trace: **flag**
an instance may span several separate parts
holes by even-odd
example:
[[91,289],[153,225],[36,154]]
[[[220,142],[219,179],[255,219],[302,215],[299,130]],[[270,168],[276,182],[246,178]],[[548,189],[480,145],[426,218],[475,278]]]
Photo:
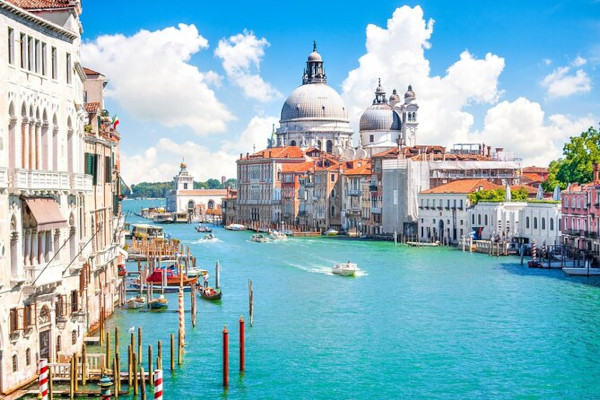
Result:
[[118,124],[120,123],[119,119],[117,115],[116,114],[113,118],[112,123],[114,129],[116,129]]

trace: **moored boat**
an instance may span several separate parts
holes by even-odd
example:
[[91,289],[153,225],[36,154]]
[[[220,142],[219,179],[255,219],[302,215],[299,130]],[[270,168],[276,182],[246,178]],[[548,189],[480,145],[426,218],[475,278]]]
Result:
[[562,269],[566,274],[576,276],[600,276],[600,268],[596,267],[591,267],[589,261],[587,261],[584,267],[563,267]]
[[536,261],[531,260],[527,262],[528,267],[531,268],[543,268],[542,262]]
[[148,302],[150,309],[155,310],[159,310],[168,308],[168,301],[163,297],[165,296],[161,295],[157,298],[153,299]]
[[355,274],[358,270],[357,264],[348,262],[346,263],[336,264],[332,269],[332,273],[335,274],[343,276],[354,276]]
[[324,232],[325,237],[326,236],[336,236],[338,235],[338,231],[332,228],[331,228]]
[[173,215],[170,213],[156,213],[152,219],[153,223],[172,223],[173,221]]
[[125,307],[129,309],[138,309],[144,307],[146,304],[146,300],[143,296],[139,296],[132,298],[128,299],[125,303]]
[[189,286],[195,284],[199,276],[189,277],[191,276],[183,276],[183,279],[180,277],[175,268],[168,268],[164,269],[160,269],[155,269],[153,273],[149,275],[146,279],[147,282],[154,285],[154,286],[163,284],[163,273],[166,273],[166,286],[178,286],[182,283],[183,286]]
[[213,301],[214,300],[220,300],[222,296],[222,293],[220,288],[205,287],[199,286],[199,291],[202,298]]
[[251,236],[251,241],[261,243],[265,243],[269,241],[269,238],[267,237],[263,234],[259,233],[260,234],[255,234]]

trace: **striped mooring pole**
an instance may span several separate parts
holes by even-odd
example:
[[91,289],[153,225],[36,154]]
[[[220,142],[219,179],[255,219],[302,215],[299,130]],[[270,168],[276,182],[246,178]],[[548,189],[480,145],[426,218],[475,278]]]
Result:
[[533,262],[536,262],[537,258],[536,257],[536,243],[534,240],[532,243],[532,254]]
[[163,374],[161,369],[158,369],[154,371],[154,400],[163,400]]
[[40,395],[42,400],[48,400],[49,386],[49,374],[48,367],[46,359],[39,359],[39,389]]
[[180,346],[185,346],[185,322],[184,317],[185,319],[184,310],[184,298],[183,289],[184,288],[180,287],[178,295],[178,299],[179,303],[178,305],[179,317],[179,322],[180,342]]

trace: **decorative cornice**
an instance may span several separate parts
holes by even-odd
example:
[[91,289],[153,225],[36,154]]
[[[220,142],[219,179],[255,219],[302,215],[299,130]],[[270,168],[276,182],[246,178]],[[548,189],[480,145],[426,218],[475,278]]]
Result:
[[0,8],[4,9],[21,17],[26,20],[34,23],[41,26],[49,29],[72,40],[76,40],[79,36],[75,33],[48,21],[22,9],[9,3],[5,0],[0,0]]

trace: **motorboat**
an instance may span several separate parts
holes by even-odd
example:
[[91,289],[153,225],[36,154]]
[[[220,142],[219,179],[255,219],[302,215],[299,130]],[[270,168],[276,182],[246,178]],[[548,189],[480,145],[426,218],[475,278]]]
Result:
[[354,276],[355,274],[358,270],[357,264],[348,262],[346,263],[336,264],[332,269],[332,273],[335,274],[343,276]]
[[265,243],[269,241],[269,238],[263,234],[261,233],[257,234],[255,234],[251,236],[251,241],[261,243]]
[[324,232],[325,237],[326,236],[336,236],[338,235],[338,231],[332,228],[331,228]]
[[204,239],[207,240],[211,240],[215,238],[213,234],[212,233],[208,233],[204,235]]
[[205,276],[208,272],[208,271],[203,269],[195,268],[191,267],[193,268],[188,268],[187,273],[187,277],[191,277],[190,278],[194,277],[198,277]]
[[238,224],[230,224],[226,226],[225,225],[225,229],[235,231],[241,231],[246,230],[246,227],[244,225]]
[[162,310],[168,308],[168,301],[163,297],[165,296],[161,295],[157,298],[153,299],[148,302],[150,309],[155,310]]
[[562,269],[566,274],[576,276],[600,276],[600,268],[595,267],[591,267],[589,260],[584,267],[563,267]]
[[196,230],[197,232],[206,233],[212,232],[212,228],[208,227],[209,226],[204,226],[200,224],[199,223],[196,227]]
[[[183,276],[183,280],[179,275],[176,267],[168,267],[166,268],[156,268],[153,273],[149,275],[146,279],[147,283],[154,284],[154,287],[162,285],[163,283],[167,286],[179,286],[182,281],[182,286],[189,286],[195,284],[199,276],[192,277],[188,276]],[[166,274],[166,282],[163,282],[163,274]]]
[[285,240],[287,239],[287,235],[280,231],[274,230],[269,233],[269,238],[273,240]]
[[173,221],[173,215],[170,213],[156,213],[152,219],[153,223],[172,223]]
[[139,296],[132,298],[128,299],[125,303],[125,307],[129,309],[136,309],[143,308],[146,304],[146,300],[143,296]]

